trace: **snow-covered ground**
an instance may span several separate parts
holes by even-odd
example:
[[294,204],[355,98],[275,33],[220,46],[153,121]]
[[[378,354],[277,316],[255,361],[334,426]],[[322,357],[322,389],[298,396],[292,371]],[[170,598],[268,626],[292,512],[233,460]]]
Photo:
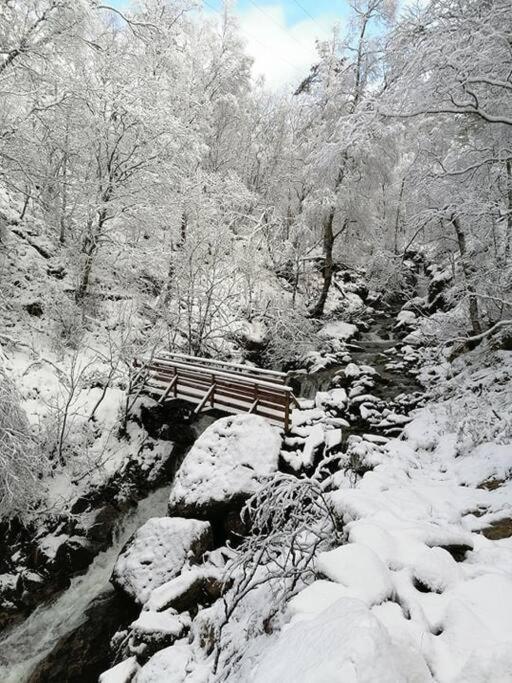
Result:
[[[509,380],[511,353],[495,357],[490,368],[476,370],[462,362],[456,375],[457,393],[420,409],[401,437],[371,449],[366,464],[372,467],[352,489],[344,487],[329,494],[335,509],[345,524],[348,544],[317,556],[318,578],[290,601],[288,609],[289,621],[278,635],[268,639],[248,681],[336,681],[373,682],[392,681],[455,683],[512,682],[512,449],[510,430],[512,387]],[[478,387],[485,401],[480,412],[469,413],[473,388]],[[492,426],[487,413],[496,413]]]

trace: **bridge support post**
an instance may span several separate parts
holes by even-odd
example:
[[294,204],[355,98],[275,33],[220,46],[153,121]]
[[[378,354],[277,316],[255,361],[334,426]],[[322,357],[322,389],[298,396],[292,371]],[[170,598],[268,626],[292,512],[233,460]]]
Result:
[[195,415],[199,414],[207,402],[210,397],[212,396],[215,389],[215,384],[212,384],[207,391],[194,411]]
[[259,401],[257,398],[252,404],[249,409],[249,414],[251,414],[255,412],[257,408]]
[[285,400],[285,404],[284,425],[284,431],[287,432],[289,431],[290,413],[290,397],[287,393]]
[[161,404],[163,403],[171,391],[172,389],[176,387],[178,377],[175,375],[166,388],[164,392],[160,398],[159,397],[158,403]]

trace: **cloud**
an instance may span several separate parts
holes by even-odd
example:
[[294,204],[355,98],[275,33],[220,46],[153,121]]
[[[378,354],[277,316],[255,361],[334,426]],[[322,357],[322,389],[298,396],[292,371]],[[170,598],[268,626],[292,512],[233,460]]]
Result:
[[253,72],[255,76],[263,75],[268,86],[273,89],[278,89],[297,85],[309,72],[311,66],[317,61],[316,39],[323,40],[330,37],[334,25],[341,20],[333,15],[316,16],[315,20],[309,19],[287,26],[283,5],[275,4],[260,5],[261,11],[254,6],[238,13],[243,37],[246,43],[247,52],[254,60]]

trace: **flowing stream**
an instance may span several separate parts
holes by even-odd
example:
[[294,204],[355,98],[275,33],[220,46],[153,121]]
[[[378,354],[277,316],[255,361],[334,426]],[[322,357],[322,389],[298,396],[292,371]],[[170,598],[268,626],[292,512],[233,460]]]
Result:
[[[97,556],[84,574],[74,577],[66,590],[37,607],[24,621],[7,630],[0,638],[0,683],[91,683],[97,681],[98,674],[109,666],[109,640],[120,624],[130,622],[135,616],[125,598],[115,592],[109,580],[118,555],[132,534],[150,518],[166,515],[171,481],[149,494],[119,520],[114,530],[112,546]],[[203,414],[191,427],[196,438],[214,421],[215,417]]]
[[[144,499],[119,522],[115,532],[114,541],[110,548],[97,556],[85,574],[72,578],[71,585],[63,593],[39,607],[23,622],[12,629],[0,643],[0,682],[5,683],[24,683],[30,680],[39,663],[46,658],[66,635],[76,631],[87,621],[87,611],[91,604],[103,594],[113,593],[109,583],[110,576],[117,557],[125,543],[134,532],[152,516],[165,516],[170,487],[166,486],[154,491]],[[39,680],[52,680],[42,676]]]
[[[380,379],[379,385],[372,392],[384,399],[391,400],[401,393],[417,391],[420,387],[416,379],[407,373],[387,370],[385,366],[389,363],[390,358],[385,356],[384,352],[396,346],[399,342],[394,333],[395,316],[391,313],[376,316],[369,331],[360,333],[357,339],[346,346],[353,363],[360,365],[369,365],[377,371]],[[345,367],[345,363],[333,365],[310,374],[290,373],[297,388],[297,392],[302,398],[313,399],[317,392],[328,390],[335,375]]]

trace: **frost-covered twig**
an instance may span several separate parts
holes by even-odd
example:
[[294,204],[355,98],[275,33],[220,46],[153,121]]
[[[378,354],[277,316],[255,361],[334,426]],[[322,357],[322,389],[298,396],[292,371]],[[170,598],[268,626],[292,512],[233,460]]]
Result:
[[225,636],[225,631],[230,623],[244,617],[243,607],[252,592],[265,588],[271,595],[273,599],[260,606],[258,613],[251,613],[251,624],[244,637],[249,638],[255,630],[261,632],[274,616],[282,611],[287,600],[300,587],[314,576],[314,558],[319,550],[341,542],[341,531],[319,479],[298,477],[281,473],[262,487],[247,503],[242,513],[242,519],[250,529],[250,533],[237,550],[235,556],[226,568],[226,578],[233,582],[233,586],[223,597],[224,619],[219,628],[214,668],[219,680],[225,680],[236,666],[241,654],[237,648],[230,647],[229,636]]

